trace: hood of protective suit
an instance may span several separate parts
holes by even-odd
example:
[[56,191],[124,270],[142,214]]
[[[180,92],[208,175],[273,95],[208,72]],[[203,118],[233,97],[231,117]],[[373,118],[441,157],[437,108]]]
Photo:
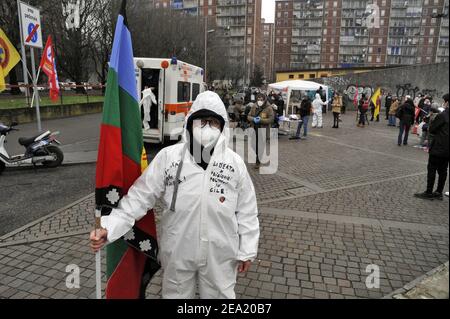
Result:
[[315,96],[316,101],[317,100],[321,100],[321,97],[319,93],[316,93]]
[[190,117],[195,113],[201,110],[207,110],[213,112],[223,118],[224,122],[224,125],[221,136],[222,135],[217,144],[218,146],[222,139],[227,146],[227,144],[229,133],[229,122],[227,112],[224,104],[221,99],[219,95],[211,91],[207,91],[198,95],[185,119],[184,133],[183,136],[183,142],[187,142],[189,133],[187,130],[187,125]]

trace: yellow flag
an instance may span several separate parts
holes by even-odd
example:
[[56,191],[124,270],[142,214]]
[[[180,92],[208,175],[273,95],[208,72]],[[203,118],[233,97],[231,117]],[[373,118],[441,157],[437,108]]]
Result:
[[141,160],[141,172],[144,172],[145,170],[148,166],[148,160],[145,148],[145,146],[142,151]]
[[20,55],[11,43],[1,28],[0,29],[0,92],[5,89],[5,78],[9,73],[14,66],[20,61]]
[[371,99],[372,103],[375,105],[375,109],[374,116],[376,118],[379,116],[380,112],[381,105],[382,104],[378,103],[378,99],[380,98],[381,94],[381,88],[378,88],[374,94],[373,95]]

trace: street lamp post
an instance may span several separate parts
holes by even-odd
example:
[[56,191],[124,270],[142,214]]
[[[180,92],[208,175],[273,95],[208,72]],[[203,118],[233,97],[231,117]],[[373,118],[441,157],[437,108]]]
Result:
[[204,37],[205,35],[204,44],[204,80],[206,84],[207,82],[207,48],[208,38],[208,34],[211,33],[215,32],[215,30],[214,29],[208,30],[208,18],[209,17],[205,16],[205,24],[204,28],[205,32]]

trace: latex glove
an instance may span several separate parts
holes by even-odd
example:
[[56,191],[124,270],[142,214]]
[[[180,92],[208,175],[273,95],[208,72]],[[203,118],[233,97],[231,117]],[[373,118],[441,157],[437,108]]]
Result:
[[259,117],[255,117],[253,120],[253,121],[255,124],[259,124],[261,120],[261,118]]

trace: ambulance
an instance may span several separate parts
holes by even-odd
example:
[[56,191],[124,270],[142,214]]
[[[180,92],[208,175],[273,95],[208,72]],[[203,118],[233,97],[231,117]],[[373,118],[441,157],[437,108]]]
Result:
[[[150,114],[150,130],[143,129],[143,136],[144,142],[162,144],[170,140],[180,140],[184,127],[185,118],[197,96],[207,89],[203,81],[204,77],[204,69],[178,60],[174,57],[169,59],[147,58],[134,58],[135,70],[137,85],[138,95],[142,100],[142,92],[146,87],[151,88],[156,98],[157,104],[152,104]],[[141,114],[143,119],[143,111],[141,107]]]

